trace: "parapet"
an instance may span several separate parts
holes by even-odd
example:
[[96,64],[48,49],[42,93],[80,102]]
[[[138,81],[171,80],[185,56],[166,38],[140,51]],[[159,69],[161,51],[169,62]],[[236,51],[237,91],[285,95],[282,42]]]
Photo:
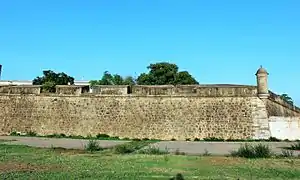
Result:
[[297,112],[300,113],[300,108],[292,104],[290,104],[282,99],[280,96],[271,91],[269,91],[269,95],[268,99],[287,108],[289,109]]
[[239,85],[221,84],[216,84],[212,85],[201,85],[197,88],[196,92],[197,96],[208,97],[250,97],[257,96],[257,90],[256,86]]
[[20,85],[16,86],[8,85],[3,85],[5,86],[0,86],[0,93],[3,94],[40,94],[41,92],[41,86],[39,85]]
[[[84,95],[125,95],[148,96],[187,96],[210,97],[252,97],[257,96],[257,90],[256,86],[237,85],[219,84],[213,85],[179,85],[175,86],[171,85],[136,85],[132,86],[124,85],[100,85],[91,87],[84,85],[57,85],[55,94],[62,95],[73,95],[77,96]],[[24,85],[22,86],[0,86],[0,94],[41,94],[41,86]]]
[[126,85],[97,85],[92,87],[91,88],[91,92],[92,94],[107,95],[124,95],[129,94],[131,93],[131,89],[130,86]]
[[57,85],[56,88],[56,93],[62,95],[80,95],[86,93],[90,92],[89,91],[89,86],[79,85]]
[[147,85],[134,85],[136,86],[132,86],[132,94],[139,95],[174,95],[175,93],[175,86],[171,85],[151,85],[153,86]]
[[192,94],[196,94],[197,93],[197,89],[201,86],[197,85],[177,85],[175,89],[175,93],[178,94],[188,95]]

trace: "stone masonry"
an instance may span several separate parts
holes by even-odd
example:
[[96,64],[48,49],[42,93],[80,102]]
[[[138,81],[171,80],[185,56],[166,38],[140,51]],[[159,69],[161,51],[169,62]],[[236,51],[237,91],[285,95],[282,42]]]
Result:
[[[75,86],[59,86],[55,94],[47,94],[41,93],[40,86],[32,86],[12,87],[8,86],[0,87],[0,134],[8,134],[14,131],[24,133],[33,131],[40,135],[59,134],[88,136],[89,135],[106,134],[123,138],[144,138],[169,140],[173,138],[179,140],[212,137],[228,139],[266,139],[274,134],[283,137],[297,138],[300,127],[300,109],[284,102],[273,93],[266,94],[266,76],[259,75],[265,79],[258,79],[258,86],[232,85],[201,85],[179,86],[115,86],[103,86],[93,87],[94,91],[89,91],[89,87]],[[292,127],[294,133],[290,136],[288,125],[285,132],[277,129],[279,125],[293,120]],[[267,72],[264,70],[259,70],[257,74]],[[257,88],[262,83],[264,87]]]

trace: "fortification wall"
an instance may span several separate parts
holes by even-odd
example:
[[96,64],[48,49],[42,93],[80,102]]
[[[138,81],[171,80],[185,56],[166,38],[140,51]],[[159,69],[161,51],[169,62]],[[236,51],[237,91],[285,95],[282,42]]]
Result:
[[13,86],[9,85],[3,85],[5,86],[0,86],[0,94],[40,94],[41,92],[41,86],[24,85]]
[[285,117],[271,116],[270,118],[269,116],[269,121],[270,133],[272,137],[276,137],[276,138],[284,140],[284,139],[295,140],[299,140],[300,138],[300,117]]
[[39,134],[44,135],[56,133],[63,133],[67,135],[81,135],[85,136],[89,134],[94,135],[101,133],[108,134],[112,136],[135,138],[153,138],[169,140],[173,138],[177,139],[213,137],[226,138],[251,138],[253,135],[253,124],[251,103],[255,97],[221,97],[217,98],[184,96],[180,97],[164,96],[105,96],[87,97],[69,96],[5,95],[0,95],[0,126],[1,134],[7,134],[13,131],[24,132],[33,131]]
[[[270,99],[261,99],[257,97],[257,88],[252,86],[209,85],[192,85],[188,86],[100,86],[94,87],[92,93],[87,86],[57,86],[56,93],[49,94],[41,93],[41,86],[10,86],[0,87],[0,134],[8,134],[13,131],[24,132],[33,131],[42,135],[61,133],[68,135],[95,135],[99,133],[122,137],[135,138],[177,139],[215,137],[227,139],[239,139],[252,138],[256,139],[267,138],[272,135],[278,138],[285,137],[299,137],[299,109],[288,104],[277,98],[276,94],[271,94]],[[277,132],[280,125],[287,127],[283,135]],[[289,131],[296,132],[289,135]],[[290,122],[291,126],[287,126]]]
[[269,116],[274,116],[287,117],[291,117],[300,116],[300,110],[299,108],[288,103],[281,99],[280,96],[279,96],[274,93],[270,91],[270,95],[268,99],[266,100],[266,104]]
[[269,123],[270,133],[272,137],[275,137],[279,139],[288,139],[293,140],[300,139],[300,110],[299,108],[288,103],[282,100],[279,96],[272,92],[270,92],[270,96],[269,98],[265,100],[269,118]]

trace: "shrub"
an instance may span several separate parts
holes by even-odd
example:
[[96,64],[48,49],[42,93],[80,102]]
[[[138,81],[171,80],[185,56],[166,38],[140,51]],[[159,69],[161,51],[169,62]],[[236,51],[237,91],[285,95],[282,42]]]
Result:
[[272,152],[269,146],[261,144],[257,144],[259,145],[254,146],[255,158],[268,158],[272,156]]
[[187,138],[186,141],[191,141],[191,139],[189,138]]
[[135,150],[136,149],[132,147],[125,144],[123,144],[121,145],[115,146],[114,148],[114,152],[118,154],[126,154],[133,153]]
[[103,148],[101,148],[96,140],[89,140],[88,144],[85,146],[85,150],[92,152],[103,150]]
[[205,149],[203,154],[201,155],[206,156],[210,156],[211,155],[207,149]]
[[60,133],[59,136],[59,138],[63,138],[67,137],[64,133]]
[[141,140],[145,141],[149,141],[151,139],[147,138],[144,138]]
[[158,139],[150,139],[150,141],[154,142],[158,142],[162,140]]
[[149,143],[144,141],[135,141],[128,143],[115,146],[113,149],[114,153],[121,154],[127,154],[132,153],[136,151],[141,149],[146,146],[150,144]]
[[51,138],[55,138],[60,136],[57,134],[49,134],[51,135],[47,135],[44,137]]
[[194,141],[200,141],[200,139],[199,138],[195,138]]
[[121,140],[126,140],[127,141],[131,139],[126,137]]
[[15,131],[14,131],[10,133],[10,136],[20,136],[20,133],[18,133]]
[[180,151],[181,150],[177,149],[176,148],[175,155],[185,155],[185,153],[184,152],[180,152]]
[[46,137],[51,138],[63,138],[68,137],[64,134],[63,133],[59,134],[55,134],[57,133],[50,135],[46,135]]
[[277,137],[271,137],[270,136],[269,141],[274,142],[280,142],[282,140],[275,138]]
[[171,141],[176,141],[176,139],[174,138],[172,138]]
[[282,152],[280,156],[283,157],[294,157],[294,152],[290,150],[282,150]]
[[222,138],[210,137],[206,138],[204,138],[204,141],[226,141]]
[[270,147],[262,144],[260,144],[252,146],[248,144],[244,144],[246,145],[242,145],[237,151],[233,151],[232,150],[231,155],[236,157],[253,158],[268,158],[272,156],[272,153]]
[[184,180],[184,179],[183,175],[179,173],[180,174],[176,174],[176,176],[169,179],[172,180]]
[[149,147],[140,151],[139,152],[139,153],[144,154],[159,155],[169,154],[169,152],[167,148],[164,150],[162,150],[157,147]]
[[232,138],[224,140],[227,142],[241,142],[250,141],[252,140],[238,139],[230,139]]
[[292,145],[291,146],[289,149],[294,150],[300,150],[300,142],[298,142]]
[[236,151],[232,151],[231,154],[232,156],[237,157],[241,157],[250,158],[255,156],[253,147],[248,144],[246,144],[242,146]]
[[71,135],[69,136],[68,137],[68,138],[75,139],[84,139],[86,138],[80,135]]
[[141,139],[135,138],[131,140],[135,141],[141,141]]
[[110,136],[106,134],[97,134],[96,137],[97,139],[104,138],[109,138]]
[[30,131],[25,134],[28,136],[34,137],[37,136],[37,133],[34,132],[30,130]]
[[88,134],[86,138],[87,139],[94,139],[92,135],[90,134]]

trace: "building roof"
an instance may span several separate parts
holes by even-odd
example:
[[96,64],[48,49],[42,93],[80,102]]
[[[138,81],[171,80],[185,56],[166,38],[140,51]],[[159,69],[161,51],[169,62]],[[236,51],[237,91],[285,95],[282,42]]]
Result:
[[261,66],[257,71],[256,75],[259,74],[268,74],[267,70]]

